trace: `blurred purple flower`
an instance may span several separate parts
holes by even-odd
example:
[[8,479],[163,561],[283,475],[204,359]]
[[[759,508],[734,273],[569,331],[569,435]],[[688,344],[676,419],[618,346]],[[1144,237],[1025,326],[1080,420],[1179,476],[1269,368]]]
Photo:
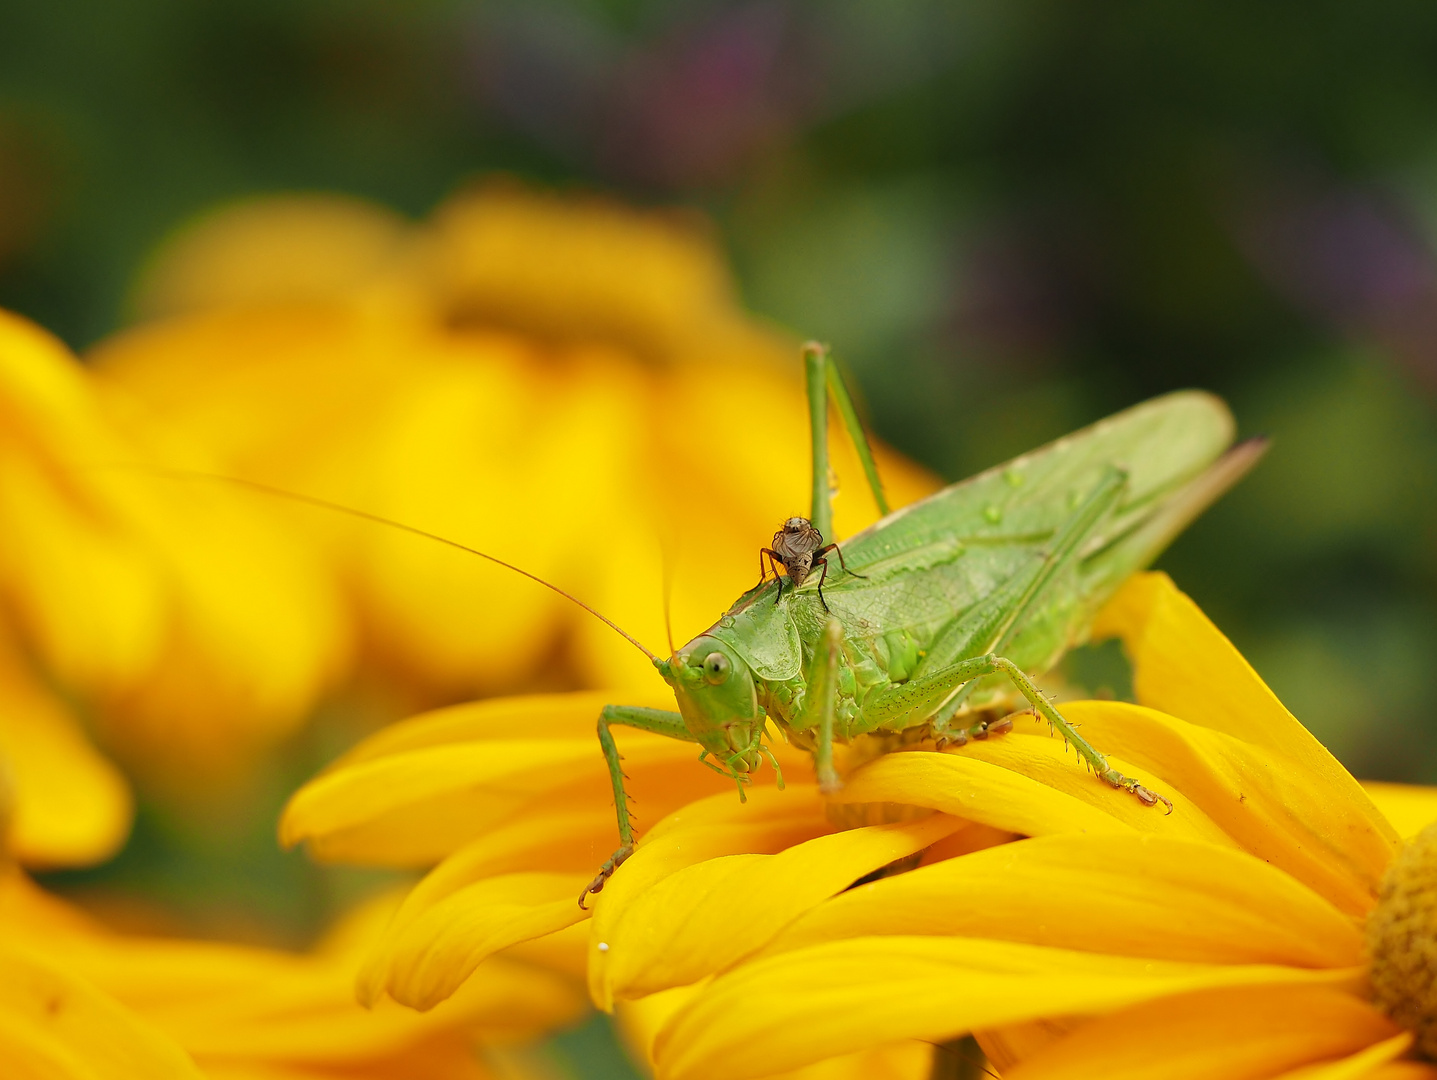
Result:
[[1250,201],[1238,220],[1237,239],[1250,261],[1271,286],[1307,316],[1344,334],[1376,341],[1431,388],[1437,389],[1437,259],[1419,224],[1395,197],[1370,189],[1341,188],[1288,178],[1273,185],[1259,197]]
[[801,130],[844,109],[914,81],[958,60],[976,37],[938,3],[895,19],[879,5],[805,3],[801,0],[751,0],[745,3],[695,3],[654,6],[652,21],[624,33],[573,6],[556,3],[504,3],[500,0],[476,15],[463,54],[476,104],[484,115],[582,168],[621,183],[664,189],[711,187],[731,182],[759,157],[791,142]]
[[813,35],[805,33],[790,2],[762,1],[707,10],[688,8],[650,35],[624,39],[570,8],[545,6],[503,7],[477,24],[468,54],[481,102],[500,119],[564,158],[574,159],[617,181],[664,188],[704,186],[727,181],[759,152],[785,140],[822,97],[821,66]]

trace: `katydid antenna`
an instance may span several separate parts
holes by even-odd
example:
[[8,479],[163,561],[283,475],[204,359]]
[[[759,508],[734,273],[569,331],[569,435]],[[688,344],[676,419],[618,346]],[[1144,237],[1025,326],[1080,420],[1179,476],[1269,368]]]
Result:
[[[347,515],[434,541],[479,557],[529,579],[565,598],[605,624],[642,652],[654,664],[660,658],[616,623],[589,605],[558,586],[522,568],[490,554],[435,533],[376,514],[317,497],[291,491],[259,482],[218,473],[143,465],[120,466],[128,471],[139,472],[176,480],[221,482],[309,506]],[[666,618],[667,622],[667,595],[666,591]]]

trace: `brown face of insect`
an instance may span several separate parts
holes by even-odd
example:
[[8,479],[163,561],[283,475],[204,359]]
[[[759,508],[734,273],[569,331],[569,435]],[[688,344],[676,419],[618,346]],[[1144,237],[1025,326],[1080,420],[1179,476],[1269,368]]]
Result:
[[807,518],[793,517],[785,521],[782,528],[773,535],[772,549],[777,561],[784,566],[789,577],[795,586],[801,586],[812,569],[815,555],[824,545],[824,538]]

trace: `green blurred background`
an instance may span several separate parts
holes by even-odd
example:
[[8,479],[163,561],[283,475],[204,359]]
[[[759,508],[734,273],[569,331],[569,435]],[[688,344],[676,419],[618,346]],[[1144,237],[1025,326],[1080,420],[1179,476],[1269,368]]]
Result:
[[[641,204],[698,206],[716,218],[752,310],[834,344],[856,373],[881,436],[954,479],[1161,390],[1200,385],[1228,397],[1244,431],[1275,436],[1260,470],[1180,541],[1163,563],[1214,617],[1297,714],[1360,776],[1437,782],[1437,247],[1437,6],[1415,0],[1070,4],[1047,0],[763,0],[729,4],[640,0],[475,3],[444,0],[72,0],[63,4],[7,4],[0,12],[0,300],[83,347],[124,322],[126,286],[154,244],[182,221],[222,200],[258,192],[331,189],[369,196],[419,217],[466,176],[499,168],[545,184],[607,191]],[[306,875],[293,860],[274,862],[255,832],[252,858],[275,873],[266,896]],[[175,824],[144,819],[138,844],[149,841]],[[264,797],[276,805],[307,764]]]

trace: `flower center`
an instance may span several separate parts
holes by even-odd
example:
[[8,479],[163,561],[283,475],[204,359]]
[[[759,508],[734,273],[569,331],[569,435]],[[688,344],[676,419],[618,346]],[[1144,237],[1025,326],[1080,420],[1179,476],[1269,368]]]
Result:
[[1437,823],[1430,825],[1398,853],[1384,879],[1378,904],[1367,922],[1367,943],[1371,961],[1371,977],[1377,1005],[1397,1023],[1415,1033],[1417,1050],[1425,1059],[1437,1061]]

